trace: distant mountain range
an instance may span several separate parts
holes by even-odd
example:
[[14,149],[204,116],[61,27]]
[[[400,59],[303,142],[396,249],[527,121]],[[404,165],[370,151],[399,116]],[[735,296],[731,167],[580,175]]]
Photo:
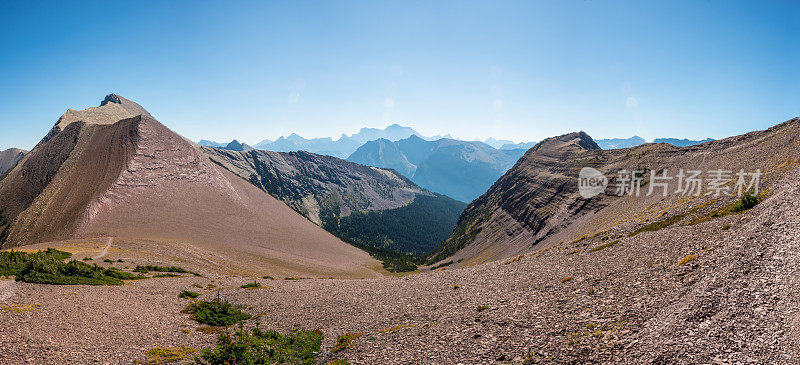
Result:
[[[647,143],[642,137],[636,136],[625,139],[621,138],[603,139],[599,139],[595,140],[599,147],[604,150],[628,148],[638,146]],[[656,138],[653,143],[666,143],[671,144],[677,147],[683,147],[695,145],[707,142],[715,140],[710,138],[700,140],[695,140],[671,138]]]
[[464,141],[444,138],[431,142],[415,135],[398,141],[383,139],[368,142],[356,150],[347,160],[366,165],[394,169],[424,188],[443,194],[464,202],[472,201],[484,192],[525,153],[525,149],[499,150],[485,143],[476,141]]
[[683,147],[695,145],[707,142],[714,141],[714,139],[708,138],[701,140],[678,139],[674,138],[658,138],[654,140],[654,143],[666,143],[671,144],[677,147]]
[[[286,137],[282,136],[275,140],[264,140],[251,146],[256,149],[281,152],[304,151],[346,159],[361,146],[367,142],[382,139],[397,141],[408,138],[413,135],[428,141],[433,141],[441,139],[455,139],[448,134],[431,136],[425,136],[409,127],[393,124],[384,129],[372,128],[363,128],[357,133],[349,136],[343,133],[339,139],[335,140],[330,137],[308,139],[294,133]],[[509,140],[497,140],[491,137],[486,139],[484,143],[496,149],[510,150],[517,149],[527,149],[533,146],[536,142],[515,143]],[[202,139],[198,143],[203,146],[208,147],[229,149],[229,144]]]

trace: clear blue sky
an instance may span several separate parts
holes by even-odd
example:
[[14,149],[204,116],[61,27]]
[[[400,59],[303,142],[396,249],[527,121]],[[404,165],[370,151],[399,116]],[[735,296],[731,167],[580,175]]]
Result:
[[429,135],[447,133],[467,139],[490,137],[526,141],[582,129],[596,138],[642,136],[648,139],[665,136],[718,138],[767,127],[800,114],[800,7],[793,2],[564,0],[560,1],[413,2],[351,1],[220,1],[86,2],[80,5],[63,2],[1,2],[0,14],[0,148],[34,146],[66,109],[96,106],[105,94],[114,92],[140,103],[165,125],[191,139],[242,140],[250,143],[295,132],[307,137],[338,136],[365,127],[382,127],[397,122]]

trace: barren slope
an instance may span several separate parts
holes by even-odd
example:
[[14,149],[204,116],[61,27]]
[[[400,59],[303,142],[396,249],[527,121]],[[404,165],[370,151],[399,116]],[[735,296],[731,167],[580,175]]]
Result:
[[[160,241],[166,243],[185,242],[230,255],[240,255],[263,261],[264,270],[297,275],[361,277],[378,275],[371,269],[377,264],[365,253],[347,245],[305,219],[272,197],[209,161],[197,147],[160,124],[147,114],[134,116],[111,123],[102,118],[118,117],[129,111],[138,112],[141,107],[119,97],[109,96],[101,107],[88,109],[84,117],[92,123],[83,122],[83,112],[67,112],[54,129],[0,184],[0,206],[4,211],[3,241],[7,247],[36,242],[103,236]],[[66,119],[76,120],[64,125]]]
[[[689,147],[677,147],[667,144],[647,144],[631,148],[615,150],[597,150],[590,137],[582,133],[575,133],[545,140],[527,152],[519,162],[493,185],[485,194],[471,203],[459,219],[456,231],[439,250],[438,259],[452,260],[462,266],[499,259],[565,242],[586,239],[600,240],[610,229],[631,232],[649,223],[683,215],[675,224],[686,224],[734,201],[736,197],[705,195],[708,191],[704,180],[702,195],[698,197],[675,194],[677,179],[669,181],[669,194],[663,198],[660,188],[654,189],[654,194],[646,197],[651,172],[667,171],[674,178],[679,169],[708,171],[721,169],[733,171],[734,183],[737,171],[754,172],[760,168],[762,190],[769,190],[770,183],[797,164],[799,157],[796,151],[800,150],[800,121],[794,119],[769,129]],[[610,181],[605,193],[590,199],[584,199],[578,193],[577,175],[582,167],[592,167],[603,172]],[[640,169],[645,171],[641,196],[616,196],[616,173],[624,169],[630,171]]]

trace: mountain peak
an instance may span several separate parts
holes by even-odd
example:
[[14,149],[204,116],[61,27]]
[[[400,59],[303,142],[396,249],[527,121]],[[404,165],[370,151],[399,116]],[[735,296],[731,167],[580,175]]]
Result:
[[104,106],[108,104],[108,103],[123,104],[123,100],[127,100],[116,94],[112,94],[105,95],[105,97],[101,103],[100,106]]

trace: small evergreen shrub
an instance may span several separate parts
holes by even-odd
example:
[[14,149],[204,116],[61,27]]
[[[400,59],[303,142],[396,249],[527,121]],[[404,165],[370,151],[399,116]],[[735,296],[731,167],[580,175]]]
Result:
[[184,311],[192,315],[191,318],[197,322],[211,326],[226,327],[243,321],[251,318],[251,315],[243,312],[240,307],[222,299],[216,299],[209,301],[203,301],[192,303],[186,306]]
[[249,331],[239,330],[231,334],[226,331],[219,334],[215,347],[202,350],[200,357],[196,359],[197,363],[211,365],[244,364],[287,364],[314,365],[316,356],[320,349],[323,336],[322,331],[298,331],[282,334],[276,331],[263,331],[256,328]]

